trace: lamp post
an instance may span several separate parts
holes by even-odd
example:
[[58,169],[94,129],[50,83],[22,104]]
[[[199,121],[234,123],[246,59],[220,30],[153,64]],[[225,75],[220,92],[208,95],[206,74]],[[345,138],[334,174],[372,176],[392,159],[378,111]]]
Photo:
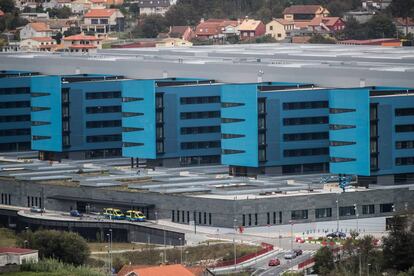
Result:
[[359,214],[357,204],[354,204],[354,208],[356,216],[356,230],[358,234],[359,232]]
[[235,235],[233,239],[234,251],[234,269],[236,270],[237,263],[236,250],[236,240],[235,240],[237,232],[236,227],[237,220],[235,217],[233,221],[235,223],[233,224],[234,228]]
[[183,246],[182,239],[181,237],[179,238],[180,244],[180,264],[183,264]]

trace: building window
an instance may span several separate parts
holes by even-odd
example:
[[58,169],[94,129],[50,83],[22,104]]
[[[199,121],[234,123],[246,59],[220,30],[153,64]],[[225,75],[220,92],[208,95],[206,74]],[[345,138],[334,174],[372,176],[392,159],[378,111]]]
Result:
[[22,94],[29,94],[30,92],[30,88],[28,87],[13,87],[11,88],[0,88],[0,95],[5,95]]
[[292,211],[291,212],[291,219],[293,220],[297,220],[308,219],[308,210],[294,210]]
[[279,224],[282,224],[282,213],[280,210],[279,215]]
[[284,134],[283,137],[285,142],[296,141],[316,140],[324,140],[329,139],[329,132],[317,132],[313,133],[300,133]]
[[244,150],[235,150],[227,149],[223,149],[222,152],[223,155],[236,154],[246,153],[245,152]]
[[315,117],[309,117],[291,118],[287,118],[283,119],[283,123],[285,126],[294,125],[301,125],[320,124],[328,124],[328,122],[329,120],[327,116],[319,116]]
[[248,225],[251,226],[252,224],[252,215],[250,214],[248,214]]
[[32,140],[42,140],[51,139],[51,136],[45,136],[33,135],[32,138]]
[[273,212],[273,224],[276,224],[276,212]]
[[15,122],[30,121],[30,115],[11,115],[9,116],[0,116],[0,123],[11,122]]
[[207,214],[208,213],[204,212],[204,223],[206,226],[207,222]]
[[396,125],[395,127],[395,131],[398,132],[414,132],[414,124],[406,124],[404,125]]
[[344,207],[339,207],[339,216],[354,216],[356,212],[355,211],[355,207],[353,206],[348,206]]
[[407,141],[397,141],[396,144],[396,149],[410,149],[414,148],[414,140],[409,140]]
[[221,105],[222,108],[228,108],[232,107],[245,106],[245,103],[229,102],[222,102]]
[[201,226],[202,222],[202,214],[203,213],[199,212],[199,223]]
[[283,109],[285,110],[289,110],[308,109],[312,109],[327,108],[328,106],[328,101],[310,101],[308,102],[287,102],[283,103]]
[[187,223],[191,222],[190,221],[190,213],[191,212],[187,211]]
[[414,108],[398,108],[396,109],[395,110],[395,116],[414,116]]
[[182,214],[182,223],[185,223],[185,212],[183,209]]
[[392,211],[394,211],[394,207],[393,203],[388,203],[384,204],[380,204],[380,213],[394,212]]
[[212,133],[220,133],[221,128],[219,127],[221,126],[203,126],[199,127],[182,127],[180,130],[181,135],[199,134]]
[[244,122],[245,120],[246,119],[234,118],[222,118],[221,121],[221,123],[231,123]]
[[87,107],[86,109],[86,113],[88,114],[105,113],[116,113],[121,112],[121,106],[117,105],[118,106],[99,106]]
[[119,91],[107,91],[105,92],[89,92],[85,94],[87,100],[98,99],[106,99],[121,98],[121,92]]
[[220,103],[220,96],[208,96],[204,97],[184,97],[180,98],[180,103],[181,105],[194,104],[207,104],[216,103]]
[[323,218],[332,217],[332,208],[317,208],[319,209],[315,209],[315,217],[318,218]]
[[271,213],[267,212],[267,224],[270,225],[270,214]]
[[375,212],[375,205],[373,204],[371,205],[362,205],[362,214],[374,214]]
[[227,139],[242,138],[246,136],[242,134],[224,134],[224,132],[222,135],[222,139]]
[[181,143],[181,149],[183,150],[202,149],[216,148],[220,148],[221,142],[222,141],[201,141],[197,142],[185,142]]
[[330,140],[329,145],[333,147],[338,146],[345,146],[352,145],[356,144],[356,142],[348,141],[331,141]]
[[414,165],[414,157],[398,157],[400,158],[396,158],[395,161],[396,166],[401,166]]
[[103,128],[120,127],[121,125],[121,120],[106,120],[104,121],[87,121],[86,123],[86,127],[89,128]]
[[14,101],[12,102],[0,102],[0,109],[17,108],[23,108],[30,107],[30,101]]
[[356,128],[356,126],[354,125],[342,125],[334,124],[330,124],[329,127],[330,130],[338,130],[349,129]]
[[242,216],[242,226],[246,226],[246,216],[244,213]]
[[220,116],[220,111],[204,111],[202,112],[181,112],[180,115],[180,119],[184,120],[193,119],[202,119],[215,118],[219,118]]
[[87,136],[86,139],[87,143],[94,143],[111,142],[115,142],[123,140],[121,134],[114,134],[112,135],[105,135]]
[[209,213],[209,225],[212,225],[212,215],[213,214]]
[[175,222],[175,210],[172,210],[171,213],[172,222]]
[[258,215],[259,214],[255,213],[255,225],[258,225]]
[[335,157],[331,157],[330,160],[331,163],[336,163],[349,162],[356,161],[356,159],[354,158],[347,158]]
[[355,112],[356,110],[357,109],[341,108],[330,108],[329,111],[330,114],[338,114],[342,113]]
[[329,154],[329,148],[313,148],[309,149],[298,149],[288,150],[284,150],[284,156],[287,157],[293,157],[306,156],[310,156],[325,155]]

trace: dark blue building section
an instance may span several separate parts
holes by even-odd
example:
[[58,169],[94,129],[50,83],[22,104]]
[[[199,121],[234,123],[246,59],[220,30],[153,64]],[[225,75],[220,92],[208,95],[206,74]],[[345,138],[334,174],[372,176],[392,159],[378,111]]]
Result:
[[31,139],[30,110],[30,83],[32,76],[38,75],[38,73],[23,71],[0,71],[0,152],[11,151],[23,151],[30,150]]
[[264,173],[273,174],[307,173],[328,171],[329,155],[329,115],[328,102],[329,90],[316,88],[311,84],[268,82],[270,83],[228,85],[223,87],[222,98],[222,163],[229,165],[230,174],[235,175],[253,176]]
[[31,86],[32,146],[32,150],[38,150],[40,159],[49,160],[59,160],[63,158],[78,159],[88,159],[121,156],[122,140],[121,121],[122,117],[121,110],[123,82],[129,82],[120,76],[102,75],[72,75],[68,76],[41,76],[33,78]]
[[358,175],[358,179],[361,184],[381,184],[404,183],[414,180],[414,89],[393,87],[368,87],[364,88],[333,90],[330,99],[331,110],[330,119],[331,126],[330,131],[331,173]]
[[179,166],[205,164],[219,163],[221,151],[220,112],[220,97],[222,85],[210,80],[200,79],[170,78],[159,80],[140,80],[133,84],[137,88],[124,90],[123,99],[123,155],[133,158],[146,159],[147,166]]

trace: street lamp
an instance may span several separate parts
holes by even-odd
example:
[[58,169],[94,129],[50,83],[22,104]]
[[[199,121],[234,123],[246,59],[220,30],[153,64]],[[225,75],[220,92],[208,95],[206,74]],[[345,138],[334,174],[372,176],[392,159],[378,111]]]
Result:
[[358,221],[359,217],[359,214],[357,206],[357,204],[354,204],[354,208],[356,215],[356,230],[358,234],[359,232],[359,219]]
[[234,226],[235,235],[233,239],[234,251],[234,269],[236,270],[237,263],[236,254],[237,253],[236,250],[236,240],[235,240],[237,232],[236,227],[237,220],[235,217],[233,221],[234,222],[233,226]]
[[179,238],[180,244],[180,264],[184,263],[183,262],[183,246],[182,239],[181,237]]

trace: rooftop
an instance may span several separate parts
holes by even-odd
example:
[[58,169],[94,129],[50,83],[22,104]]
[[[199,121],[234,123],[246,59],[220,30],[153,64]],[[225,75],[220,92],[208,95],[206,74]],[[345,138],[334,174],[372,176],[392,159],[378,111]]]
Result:
[[307,45],[274,43],[272,44],[248,44],[217,46],[197,46],[181,48],[148,48],[108,49],[98,50],[97,54],[81,55],[66,53],[42,53],[6,52],[0,53],[0,70],[20,70],[35,71],[41,69],[43,74],[72,74],[78,70],[83,73],[118,74],[131,78],[144,78],[149,79],[162,77],[166,72],[169,76],[183,77],[192,77],[214,79],[220,82],[229,82],[240,83],[257,81],[259,71],[263,72],[262,77],[264,81],[277,81],[311,83],[324,87],[359,87],[362,79],[367,86],[393,86],[414,87],[412,76],[414,72],[414,47],[384,47],[372,45],[366,46],[336,45]]
[[13,254],[27,254],[39,252],[36,250],[23,248],[7,247],[0,247],[0,254],[8,254],[6,253]]
[[86,18],[103,18],[112,16],[116,11],[116,9],[91,9],[83,16]]
[[293,5],[284,9],[283,15],[284,14],[314,14],[318,12],[319,10],[323,10],[323,7],[319,5]]

